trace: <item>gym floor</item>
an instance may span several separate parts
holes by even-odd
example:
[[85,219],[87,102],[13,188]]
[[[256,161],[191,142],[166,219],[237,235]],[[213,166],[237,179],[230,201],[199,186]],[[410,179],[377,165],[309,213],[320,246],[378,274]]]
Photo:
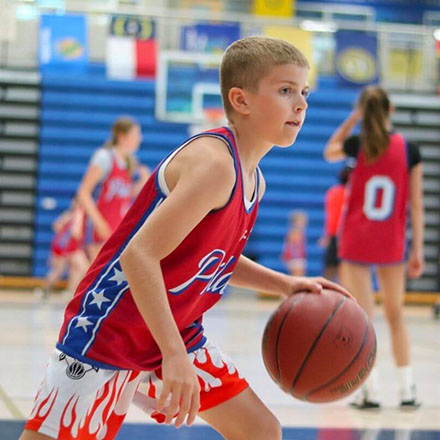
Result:
[[[403,412],[397,408],[398,400],[397,387],[391,354],[388,330],[379,306],[375,322],[378,339],[378,367],[383,400],[383,410],[376,412],[360,412],[348,406],[349,398],[331,404],[315,405],[298,401],[280,391],[265,371],[260,352],[261,336],[266,322],[271,312],[277,305],[277,301],[260,299],[250,292],[233,291],[206,315],[204,324],[208,338],[229,355],[256,392],[278,417],[284,428],[284,440],[440,440],[440,322],[433,319],[431,307],[406,307],[412,343],[412,356],[419,397],[423,404],[419,411]],[[17,438],[31,409],[34,396],[42,377],[47,357],[52,350],[61,324],[66,299],[61,294],[55,294],[44,304],[30,292],[0,291],[0,440],[12,440]],[[122,440],[142,438],[156,440],[179,439],[214,440],[222,438],[199,419],[195,427],[177,430],[171,427],[157,425],[133,406],[117,439]]]

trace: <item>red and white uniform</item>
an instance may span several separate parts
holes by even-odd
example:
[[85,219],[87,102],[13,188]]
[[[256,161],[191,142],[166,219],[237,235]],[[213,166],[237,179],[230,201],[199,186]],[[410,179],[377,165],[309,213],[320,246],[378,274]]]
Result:
[[[161,353],[136,306],[119,262],[119,257],[130,239],[139,229],[154,209],[162,203],[168,194],[163,172],[169,160],[188,143],[180,147],[160,164],[152,174],[127,214],[115,232],[107,241],[79,286],[73,298],[67,307],[57,346],[59,350],[77,359],[97,367],[133,370],[151,370],[161,365]],[[228,146],[233,156],[236,173],[236,182],[230,199],[226,206],[210,213],[197,225],[174,251],[160,262],[170,305],[176,322],[189,353],[201,347],[205,341],[202,323],[202,315],[220,299],[251,232],[257,215],[259,171],[256,171],[256,190],[250,206],[246,206],[241,168],[234,136],[228,128],[219,128],[196,136],[212,136],[222,139]]]
[[[118,226],[130,207],[132,202],[132,187],[133,183],[128,169],[120,164],[115,154],[109,150],[112,158],[112,163],[110,172],[102,183],[96,204],[99,211],[109,225],[112,231],[115,231]],[[103,240],[96,231],[93,231],[93,242],[102,242]]]
[[296,229],[288,232],[288,235],[286,239],[283,247],[283,251],[282,255],[283,261],[288,262],[292,260],[298,259],[302,260],[306,258],[306,239],[304,235],[304,231],[300,229]]
[[399,134],[393,133],[390,137],[390,142],[385,152],[372,164],[367,163],[362,148],[359,153],[357,163],[350,179],[350,185],[348,189],[348,198],[341,222],[339,249],[339,255],[341,259],[358,263],[373,264],[387,264],[400,262],[404,261],[405,247],[405,236],[407,217],[409,190],[409,170],[406,140]]
[[[164,414],[156,412],[156,401],[162,390],[161,354],[136,306],[119,263],[119,256],[131,238],[169,193],[164,177],[165,168],[174,155],[184,144],[161,163],[147,182],[128,214],[101,250],[67,308],[57,347],[49,358],[44,379],[37,394],[26,428],[52,437],[67,440],[114,440],[131,403],[159,422],[164,422]],[[175,250],[160,263],[172,310],[200,384],[200,411],[206,410],[233,398],[249,386],[228,357],[207,341],[203,333],[202,314],[220,299],[251,232],[258,210],[259,169],[255,172],[256,190],[252,201],[245,200],[240,161],[232,132],[226,128],[220,128],[197,136],[215,136],[226,142],[234,159],[236,182],[229,201],[226,206],[207,215]]]

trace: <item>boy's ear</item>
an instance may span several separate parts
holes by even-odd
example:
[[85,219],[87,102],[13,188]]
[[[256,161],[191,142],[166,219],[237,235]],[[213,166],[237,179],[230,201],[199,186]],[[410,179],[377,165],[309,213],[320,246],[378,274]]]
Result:
[[228,97],[229,101],[235,112],[245,115],[249,114],[250,110],[249,109],[249,102],[248,97],[246,93],[242,88],[237,87],[233,87],[229,90]]

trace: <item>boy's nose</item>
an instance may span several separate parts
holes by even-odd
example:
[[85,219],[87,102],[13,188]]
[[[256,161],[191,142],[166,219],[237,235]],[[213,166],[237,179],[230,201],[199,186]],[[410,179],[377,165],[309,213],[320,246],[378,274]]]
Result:
[[302,100],[302,102],[297,103],[296,107],[295,105],[295,109],[298,113],[298,111],[303,111],[307,109],[308,105],[306,101],[304,100]]

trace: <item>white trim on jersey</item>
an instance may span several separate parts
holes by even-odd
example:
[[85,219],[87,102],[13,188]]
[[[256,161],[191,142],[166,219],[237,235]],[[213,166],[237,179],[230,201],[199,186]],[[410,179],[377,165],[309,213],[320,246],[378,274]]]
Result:
[[[158,171],[158,184],[162,192],[165,196],[169,196],[170,192],[166,182],[165,176],[165,172],[166,168],[171,161],[176,155],[180,151],[195,139],[194,136],[174,151],[161,165]],[[255,172],[255,190],[250,201],[247,198],[243,191],[244,202],[246,210],[249,211],[254,203],[258,196],[258,187],[257,183],[258,179],[257,174],[260,170],[257,168]],[[218,136],[211,135],[203,133],[195,138],[207,136],[216,137],[224,142],[230,150],[230,147],[226,140]],[[243,170],[241,169],[242,175],[243,177]],[[234,152],[230,151],[232,155]]]

